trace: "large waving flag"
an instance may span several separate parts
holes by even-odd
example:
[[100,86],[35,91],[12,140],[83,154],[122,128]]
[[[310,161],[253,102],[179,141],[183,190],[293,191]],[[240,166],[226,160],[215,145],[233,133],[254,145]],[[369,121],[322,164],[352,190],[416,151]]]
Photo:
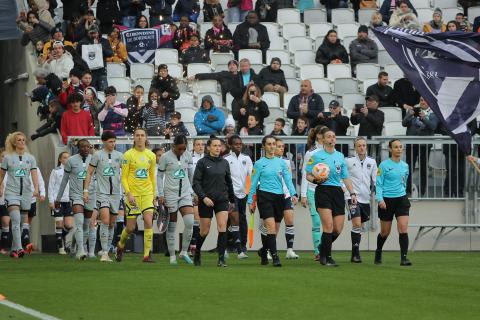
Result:
[[427,102],[462,150],[467,154],[471,154],[471,134],[468,129],[467,124],[476,118],[480,113],[480,84],[479,80],[480,68],[480,33],[449,32],[435,34],[425,33],[413,30],[387,27],[375,28],[374,33],[408,78]]

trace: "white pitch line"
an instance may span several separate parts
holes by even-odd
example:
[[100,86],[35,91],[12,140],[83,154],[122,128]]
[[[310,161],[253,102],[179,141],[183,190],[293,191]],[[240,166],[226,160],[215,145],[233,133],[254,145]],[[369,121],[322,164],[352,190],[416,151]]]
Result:
[[0,300],[0,304],[6,306],[24,313],[41,320],[59,320],[61,319],[42,313],[35,310],[16,303],[6,300]]

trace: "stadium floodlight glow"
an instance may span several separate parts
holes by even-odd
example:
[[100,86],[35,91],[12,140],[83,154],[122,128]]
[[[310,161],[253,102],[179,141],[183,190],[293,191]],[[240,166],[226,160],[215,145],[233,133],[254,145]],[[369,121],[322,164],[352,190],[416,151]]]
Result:
[[17,77],[13,78],[9,78],[4,81],[4,84],[12,84],[18,80],[27,80],[29,78],[29,74],[27,73],[22,73],[23,74],[19,74]]

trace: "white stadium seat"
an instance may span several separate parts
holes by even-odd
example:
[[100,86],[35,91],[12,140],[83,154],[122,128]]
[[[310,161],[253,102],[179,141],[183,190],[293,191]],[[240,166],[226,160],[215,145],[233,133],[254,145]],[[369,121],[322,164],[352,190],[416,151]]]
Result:
[[191,136],[196,136],[197,134],[195,127],[193,122],[184,122],[184,124],[186,127],[188,131]]
[[334,94],[329,93],[325,92],[315,92],[317,93],[321,96],[325,106],[329,106],[327,105],[333,100],[337,100],[338,102],[338,97]]
[[262,23],[267,29],[270,38],[271,37],[273,36],[280,37],[280,25],[276,23],[270,22],[262,22]]
[[378,63],[380,66],[384,66],[388,64],[395,64],[395,62],[394,60],[386,50],[379,50],[378,53]]
[[360,9],[358,12],[358,20],[359,24],[364,25],[369,25],[372,15],[378,10],[374,9]]
[[285,23],[295,23],[300,22],[300,11],[297,9],[289,8],[285,8],[283,9],[279,9],[277,13],[277,23],[281,25]]
[[351,77],[351,66],[348,64],[328,64],[327,67],[327,75],[328,79],[333,81],[337,78],[342,78]]
[[339,39],[342,39],[346,37],[356,37],[358,33],[359,24],[355,23],[345,23],[343,24],[338,24],[337,27],[337,35]]
[[376,77],[374,78],[366,79],[362,80],[362,90],[363,94],[366,94],[366,92],[369,86],[370,86],[377,83],[378,82],[378,78]]
[[314,8],[316,9],[308,9],[304,10],[304,22],[309,25],[313,23],[320,23],[327,22],[327,14],[325,9],[318,9]]
[[107,76],[110,77],[125,77],[126,75],[126,67],[124,64],[114,63],[107,63]]
[[194,109],[181,108],[177,110],[177,108],[176,107],[176,111],[180,112],[182,117],[182,121],[185,122],[194,122],[194,118],[195,114],[198,110],[198,108]]
[[[443,8],[453,8],[458,6],[458,4],[457,0],[433,0],[432,3],[434,8],[441,8],[443,12]],[[446,19],[444,19],[444,21],[449,21]]]
[[[204,39],[207,31],[212,28],[213,24],[212,22],[203,22],[198,25],[198,26],[200,30],[200,35],[201,39]],[[231,30],[231,31],[233,35],[234,30]]]
[[251,69],[253,69],[257,75],[258,73],[259,75],[260,71],[264,68],[264,65],[259,63],[254,63],[256,64],[251,64]]
[[158,66],[157,67],[161,64],[179,63],[178,62],[178,51],[175,49],[163,48],[161,49],[157,49],[155,52],[155,66]]
[[282,34],[283,38],[287,39],[287,40],[292,37],[300,37],[298,36],[305,37],[306,35],[306,28],[305,24],[301,23],[284,23],[282,27]]
[[296,78],[297,75],[296,74],[297,72],[295,66],[290,64],[284,64],[282,63],[281,69],[283,70],[285,78],[287,79],[292,78]]
[[278,93],[274,92],[265,92],[262,97],[262,99],[268,106],[270,110],[273,108],[280,108],[280,97]]
[[333,29],[333,25],[329,23],[315,23],[309,25],[309,37],[314,40],[318,38],[319,37],[325,37],[328,31]]
[[187,77],[193,76],[197,74],[198,73],[208,73],[212,72],[212,68],[211,68],[210,64],[204,63],[191,63],[187,65]]
[[348,53],[350,53],[350,48],[349,48],[352,41],[353,41],[358,38],[356,37],[358,36],[350,36],[343,38],[342,43]]
[[300,79],[305,80],[305,79],[320,78],[324,78],[324,68],[322,64],[302,64],[300,67]]
[[299,93],[297,92],[287,92],[289,93],[285,93],[283,98],[284,100],[284,108],[287,109],[291,99],[296,95]]
[[[269,115],[265,120],[269,122],[273,122],[278,118],[286,119],[285,118],[284,110],[279,108],[270,108],[270,104],[269,106],[269,110],[270,114]],[[268,103],[267,104],[268,106]]]
[[175,77],[173,78],[181,79],[184,77],[183,74],[184,73],[183,69],[183,65],[182,65],[178,63],[171,63],[167,64],[168,68],[168,72],[170,76]]
[[[232,35],[233,35],[233,34],[236,29],[236,27],[241,23],[239,22],[229,22],[227,25],[228,29],[231,31]],[[224,8],[226,8],[225,6]]]
[[190,93],[184,93],[180,95],[179,99],[175,101],[175,109],[180,112],[183,112],[179,110],[186,109],[193,109],[197,110],[196,106],[195,105],[195,101],[193,95]]
[[153,64],[145,63],[134,63],[130,65],[130,78],[132,79],[153,77],[154,73],[154,66]]
[[419,8],[421,9],[416,9],[418,16],[418,20],[419,22],[421,27],[423,27],[423,24],[429,22],[433,17],[433,11],[435,11],[431,8]]
[[384,129],[384,135],[387,136],[398,136],[405,135],[406,131],[406,128],[402,126],[402,122],[400,121],[394,121],[390,122],[385,122]]
[[384,107],[380,110],[383,111],[385,116],[385,122],[402,121],[402,111],[400,108],[394,107]]
[[286,79],[287,84],[289,89],[289,92],[294,93],[298,93],[300,90],[300,80],[296,79]]
[[421,8],[430,8],[431,6],[430,0],[412,0],[410,1],[413,7],[417,10]]
[[311,50],[298,50],[294,52],[294,64],[299,67],[304,64],[315,64],[315,56],[316,56],[315,52],[310,49]]
[[141,86],[144,88],[144,92],[147,93],[149,92],[150,87],[152,79],[153,78],[136,78],[134,84],[134,86],[140,85]]
[[372,63],[362,63],[356,65],[356,78],[360,80],[368,79],[377,77],[379,72],[380,72],[380,67],[378,64]]
[[226,53],[220,53],[214,52],[210,54],[210,58],[213,69],[217,67],[217,65],[224,64],[228,64],[228,62],[234,59],[234,54],[230,52]]
[[288,50],[293,53],[298,50],[309,50],[311,51],[313,47],[313,43],[312,39],[305,37],[293,37],[288,40]]
[[310,78],[312,79],[308,79],[311,81],[313,90],[317,93],[322,92],[327,93],[331,92],[331,84],[329,80],[328,79],[320,78]]
[[290,62],[290,54],[288,51],[284,50],[267,50],[266,57],[266,62],[269,63],[273,57],[277,57],[278,58],[282,61],[282,65],[291,63]]
[[[384,71],[388,73],[390,79],[399,79],[403,78],[404,73],[403,72],[398,65],[394,64],[388,64],[384,66]],[[392,82],[393,84],[393,81]]]
[[351,23],[355,21],[354,11],[352,9],[348,8],[340,8],[336,9],[332,9],[331,14],[331,22],[335,25],[337,25],[347,23]]
[[333,88],[334,88],[333,92],[338,95],[343,96],[344,94],[351,93],[358,93],[359,91],[359,85],[357,80],[352,78],[336,78],[333,83]]
[[218,84],[216,80],[194,80],[192,84],[192,91],[194,95],[198,95],[204,92],[218,92]]
[[463,13],[463,8],[453,7],[451,8],[442,8],[441,11],[442,9],[443,20],[446,22],[453,20],[455,20],[456,14],[460,12]]
[[284,50],[285,48],[285,42],[284,38],[277,35],[273,36],[270,36],[270,45],[269,49],[274,50]]
[[131,82],[129,78],[123,77],[108,77],[107,81],[108,81],[109,86],[113,86],[116,88],[117,92],[130,92],[131,90]]
[[238,53],[239,59],[239,61],[245,58],[249,60],[251,64],[261,64],[262,62],[262,51],[258,49],[241,49],[243,50],[239,50],[239,55]]
[[473,24],[475,17],[480,16],[480,6],[472,6],[474,7],[469,7],[467,13],[468,11],[468,21]]
[[359,93],[345,93],[347,94],[343,94],[342,99],[343,107],[347,109],[352,110],[355,106],[355,104],[360,104],[364,105],[365,103],[365,96]]

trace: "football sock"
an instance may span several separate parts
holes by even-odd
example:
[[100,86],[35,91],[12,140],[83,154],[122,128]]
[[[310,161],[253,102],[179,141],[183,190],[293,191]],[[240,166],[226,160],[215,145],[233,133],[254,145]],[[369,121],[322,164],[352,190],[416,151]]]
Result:
[[108,243],[109,237],[109,225],[107,224],[101,223],[100,226],[100,239],[101,249],[104,254],[108,252],[109,248],[108,247],[109,241]]
[[63,247],[63,228],[56,228],[55,231],[56,241],[57,245],[57,249],[59,249]]
[[240,227],[237,225],[232,225],[231,227],[231,231],[234,243],[236,249],[238,254],[239,254],[243,251],[241,250],[240,231]]
[[114,238],[112,244],[114,246],[116,246],[119,241],[122,234],[122,232],[124,228],[124,216],[117,216],[116,219],[116,224],[114,234]]
[[169,221],[166,233],[167,246],[170,257],[174,257],[175,255],[175,240],[176,226],[177,222],[175,222]]
[[77,213],[75,214],[74,215],[75,229],[75,233],[74,235],[77,246],[77,253],[83,253],[84,251],[83,243],[84,233],[84,217],[83,213]]
[[124,228],[121,234],[120,238],[118,242],[118,246],[123,249],[125,246],[125,244],[129,237],[129,233],[127,232],[127,228]]
[[328,258],[331,257],[331,249],[332,245],[333,235],[334,234],[330,233],[323,232],[322,234],[321,245],[321,249],[322,247],[320,254],[324,257]]
[[87,241],[88,243],[90,225],[91,218],[84,218],[83,225],[83,242],[80,243],[83,243],[84,250],[88,249],[87,248]]
[[109,248],[112,244],[113,246],[113,240],[115,229],[115,228],[113,225],[111,228],[109,224],[108,227],[108,233],[107,244],[107,248]]
[[274,234],[267,234],[266,238],[267,244],[268,249],[269,249],[272,256],[272,257],[277,255],[276,239],[276,235]]
[[[150,255],[150,251],[152,247],[153,229],[144,229],[144,257],[146,257]],[[122,234],[123,236],[123,233]]]
[[193,230],[194,221],[194,217],[193,214],[188,214],[183,216],[184,228],[182,239],[182,252],[185,253],[188,251],[192,236]]
[[267,239],[267,231],[266,227],[262,224],[259,226],[260,234],[261,232],[262,249],[264,250],[268,250]]
[[361,238],[361,227],[353,227],[351,232],[352,250],[352,254],[356,255],[357,257],[359,254],[359,249]]
[[0,248],[3,249],[8,249],[8,242],[10,235],[10,230],[9,226],[5,227],[2,227],[1,231]]
[[339,234],[333,233],[332,234],[332,243],[336,241],[335,240],[339,237]]
[[285,228],[285,236],[287,247],[287,249],[292,249],[294,244],[295,233],[295,229],[293,225],[286,225]]
[[383,238],[380,233],[377,236],[377,249],[375,250],[380,251],[382,251],[383,247],[384,244],[387,239],[387,237]]
[[224,257],[227,244],[227,233],[225,232],[219,232],[218,235],[217,240],[217,244],[218,254],[219,260],[224,260]]
[[202,237],[199,233],[196,244],[196,249],[195,253],[200,255],[201,249],[206,238],[207,237]]
[[200,227],[200,222],[197,220],[195,220],[193,226],[193,230],[192,237],[190,245],[196,245],[197,239],[199,237]]
[[90,226],[89,231],[89,241],[88,239],[89,247],[89,253],[90,255],[94,255],[95,253],[97,238],[97,226],[91,227],[93,226]]
[[10,215],[12,230],[11,228],[12,236],[12,251],[14,251],[22,249],[21,234],[20,226],[21,222],[21,217],[20,212],[18,209],[14,209],[8,214]]
[[312,231],[312,238],[315,254],[319,254],[319,248],[321,241],[322,234],[321,231],[321,223],[320,218],[318,214],[314,214],[316,215],[311,215],[312,224],[312,228],[311,233]]
[[408,247],[409,243],[408,233],[400,233],[399,236],[399,241],[401,252],[401,259],[406,259],[408,251]]
[[24,247],[30,243],[30,225],[27,223],[23,223],[22,226],[22,246]]

